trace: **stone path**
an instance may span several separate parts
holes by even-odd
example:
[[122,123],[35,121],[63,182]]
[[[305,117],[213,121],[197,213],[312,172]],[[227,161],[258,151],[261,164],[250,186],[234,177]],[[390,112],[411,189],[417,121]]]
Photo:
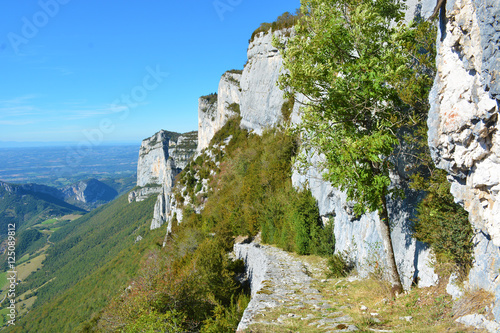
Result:
[[301,331],[300,327],[305,328],[310,332],[346,332],[357,331],[356,327],[351,323],[352,319],[341,311],[345,308],[338,308],[336,302],[325,300],[318,290],[314,288],[314,284],[321,282],[311,276],[317,276],[324,273],[301,262],[290,254],[274,247],[255,243],[249,244],[235,244],[235,251],[236,257],[245,260],[252,289],[252,298],[238,327],[238,332],[259,332],[272,331],[277,325],[285,327],[295,331]]

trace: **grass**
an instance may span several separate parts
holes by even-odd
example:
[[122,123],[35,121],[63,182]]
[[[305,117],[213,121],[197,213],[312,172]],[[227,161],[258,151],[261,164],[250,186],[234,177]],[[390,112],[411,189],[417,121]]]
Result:
[[45,254],[41,254],[34,258],[33,258],[26,262],[18,266],[17,265],[18,279],[19,279],[23,281],[33,272],[37,270],[38,268],[42,268],[42,262],[45,260],[46,256]]
[[7,272],[2,272],[4,273],[0,273],[0,289],[2,289],[2,291],[4,287],[7,283]]
[[16,264],[19,265],[29,260],[30,256],[28,253],[26,254],[17,261]]
[[65,221],[63,220],[68,220],[72,221],[79,218],[83,216],[84,215],[80,215],[70,214],[71,215],[66,215],[61,217],[60,220]]
[[43,225],[48,225],[53,224],[59,221],[56,219],[50,219],[48,220],[47,220],[41,223]]

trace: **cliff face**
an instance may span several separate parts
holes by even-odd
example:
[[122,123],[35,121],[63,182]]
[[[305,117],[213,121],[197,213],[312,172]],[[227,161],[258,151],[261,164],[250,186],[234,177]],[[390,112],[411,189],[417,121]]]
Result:
[[451,0],[446,3],[445,11],[441,12],[439,29],[437,65],[438,71],[430,99],[432,107],[429,113],[429,143],[435,164],[449,172],[449,180],[452,184],[451,192],[459,203],[469,212],[469,219],[476,230],[475,243],[475,261],[469,277],[471,287],[480,287],[495,293],[497,300],[494,312],[497,320],[500,320],[500,282],[497,277],[500,266],[500,135],[498,131],[498,114],[500,85],[498,81],[500,66],[500,7],[497,0]]
[[171,187],[173,183],[173,179],[178,172],[172,162],[172,160],[169,161],[169,145],[170,137],[169,132],[162,130],[151,137],[142,141],[140,150],[137,171],[137,186],[143,187],[149,184],[156,184],[158,185],[167,184]]
[[170,194],[175,182],[175,178],[182,170],[196,152],[198,134],[196,131],[183,134],[161,130],[161,131],[143,141],[140,148],[137,175],[137,185],[139,188],[129,194],[129,202],[138,201],[142,201],[152,195],[158,195],[154,210],[154,216],[151,225],[151,229],[155,229],[161,227],[166,220],[166,217],[170,211]]
[[79,207],[87,209],[92,209],[113,200],[118,194],[116,190],[96,179],[88,179],[90,180],[81,181],[75,184],[65,187],[62,191],[65,197],[65,200]]
[[[208,98],[201,98],[199,105],[199,151],[206,147],[216,131],[222,127],[230,114],[221,105],[227,106],[239,100],[240,105],[241,127],[248,129],[260,134],[264,129],[278,125],[283,119],[281,108],[285,102],[283,91],[276,85],[282,70],[283,59],[278,50],[272,46],[273,35],[282,39],[294,32],[278,31],[274,33],[259,33],[250,44],[248,50],[248,62],[241,76],[229,81],[225,75],[221,79],[216,103],[210,103]],[[309,169],[304,175],[294,172],[292,180],[295,187],[309,186],[318,203],[321,215],[325,223],[334,223],[337,252],[347,251],[361,274],[365,275],[377,265],[386,265],[379,222],[378,213],[364,214],[359,220],[353,215],[351,203],[347,202],[345,194],[322,180],[321,167]],[[395,223],[392,234],[398,268],[401,274],[404,286],[408,288],[414,281],[421,286],[428,286],[437,283],[437,276],[431,267],[430,252],[425,245],[411,238],[411,220],[420,194],[407,190],[405,201],[390,201],[391,220]],[[293,124],[300,121],[300,103],[295,103],[291,117]],[[404,182],[406,175],[394,174],[393,182]],[[409,16],[422,13],[413,8],[409,12]],[[240,79],[240,89],[236,89],[236,79]],[[426,12],[430,12],[428,3],[424,7]],[[298,96],[297,100],[301,101],[304,96]],[[320,160],[315,156],[315,165]],[[163,204],[169,206],[168,200]],[[398,169],[404,170],[404,165]]]
[[198,134],[198,152],[208,147],[210,140],[219,129],[223,127],[229,118],[238,114],[242,116],[241,127],[261,134],[264,129],[275,126],[283,120],[281,109],[285,101],[283,97],[284,93],[276,84],[281,73],[283,62],[282,57],[277,49],[272,44],[273,36],[284,38],[292,32],[289,31],[277,31],[273,33],[259,33],[249,45],[247,53],[248,61],[243,71],[228,71],[222,76],[219,84],[216,102],[206,96],[199,99],[198,119],[199,123]]
[[240,102],[241,92],[240,83],[242,75],[237,71],[228,71],[222,75],[219,84],[217,97],[211,97],[207,96],[199,98],[198,119],[198,152],[209,146],[210,141],[217,131],[222,128],[228,119],[240,113]]
[[281,109],[284,102],[283,97],[284,93],[276,84],[282,70],[283,60],[278,50],[272,44],[273,35],[282,39],[288,31],[278,31],[274,33],[259,33],[249,45],[247,53],[248,61],[244,69],[241,80],[241,114],[242,118],[241,127],[253,130],[260,135],[264,128],[274,126],[282,120]]

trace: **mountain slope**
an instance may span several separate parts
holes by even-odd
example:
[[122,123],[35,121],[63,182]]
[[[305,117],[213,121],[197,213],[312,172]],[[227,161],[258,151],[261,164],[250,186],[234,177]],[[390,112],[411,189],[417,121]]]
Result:
[[[22,231],[35,224],[42,222],[47,219],[74,213],[82,213],[84,210],[73,205],[66,203],[60,198],[54,197],[50,187],[42,186],[36,192],[33,184],[21,186],[22,185],[13,185],[0,182],[0,237],[5,235],[7,231],[7,224],[14,223],[18,231]],[[40,191],[47,188],[47,191]]]
[[[54,232],[49,240],[52,244],[46,253],[47,257],[42,268],[31,275],[17,287],[17,295],[23,295],[23,299],[36,298],[32,310],[18,321],[15,327],[8,328],[14,332],[74,332],[75,328],[106,304],[109,298],[123,290],[127,282],[137,270],[139,260],[146,249],[158,239],[162,241],[162,234],[149,231],[149,224],[153,213],[154,197],[142,202],[129,204],[126,194],[111,203],[103,206]],[[136,242],[139,235],[144,239]]]

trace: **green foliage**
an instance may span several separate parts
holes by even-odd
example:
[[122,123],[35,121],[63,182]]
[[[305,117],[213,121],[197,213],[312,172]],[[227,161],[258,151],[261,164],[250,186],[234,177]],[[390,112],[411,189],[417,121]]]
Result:
[[352,269],[352,265],[348,263],[347,255],[343,253],[340,253],[330,256],[327,264],[330,271],[328,275],[330,277],[336,278],[345,277],[349,274]]
[[144,333],[167,332],[175,333],[180,332],[184,332],[184,327],[185,317],[183,314],[179,313],[175,311],[168,311],[164,313],[150,312],[140,314],[135,321],[130,322],[121,332],[128,333]]
[[238,74],[242,74],[243,72],[243,70],[233,69],[228,71],[225,73]]
[[45,241],[46,237],[39,231],[35,229],[31,229],[22,232],[18,234],[16,246],[16,256],[20,257],[26,253],[34,252],[32,250],[37,250],[44,245],[45,245]]
[[417,216],[414,227],[414,236],[416,239],[429,244],[435,255],[438,265],[443,264],[452,263],[457,267],[459,272],[463,277],[467,276],[469,270],[472,265],[473,253],[473,231],[470,223],[468,219],[468,214],[461,206],[454,202],[454,199],[449,190],[450,186],[446,178],[446,172],[442,170],[433,170],[432,175],[425,180],[420,174],[413,177],[413,188],[424,189],[427,193],[426,197],[419,203]]
[[254,235],[261,230],[263,242],[275,244],[284,249],[302,254],[315,254],[328,255],[333,253],[334,246],[333,231],[331,227],[324,228],[320,220],[317,204],[309,190],[296,191],[291,184],[292,159],[297,149],[297,144],[293,138],[277,130],[266,131],[262,136],[248,136],[245,131],[240,130],[237,121],[233,124],[228,124],[215,135],[212,145],[221,142],[230,135],[233,137],[226,148],[226,153],[220,164],[220,171],[212,182],[213,194],[209,196],[202,214],[205,231],[223,225],[235,235],[243,234]]
[[284,13],[277,18],[277,20],[271,23],[263,23],[253,32],[249,42],[250,43],[261,33],[268,33],[269,31],[274,32],[280,30],[291,28],[297,23],[301,16],[300,10],[295,15],[288,12]]
[[218,93],[211,93],[211,94],[203,96],[201,98],[206,100],[208,104],[213,104],[217,102],[218,95],[216,94]]
[[228,109],[235,113],[239,115],[240,113],[240,104],[236,103],[233,103],[228,106]]
[[[13,327],[8,332],[54,332],[75,331],[77,327],[107,305],[110,295],[115,295],[126,288],[126,284],[137,271],[141,257],[158,236],[163,237],[163,232],[149,231],[149,224],[153,214],[154,196],[145,201],[129,204],[126,194],[111,203],[103,206],[70,223],[53,233],[50,239],[54,244],[47,252],[47,257],[42,268],[32,274],[18,286],[17,293],[22,294],[27,291],[36,291],[37,299],[32,310]],[[134,245],[135,239],[139,234],[145,239]]]
[[237,302],[232,302],[230,307],[224,307],[218,303],[213,311],[213,316],[209,318],[205,321],[200,333],[230,333],[234,332],[240,321],[244,311],[246,308],[250,300],[250,296],[243,294],[239,294]]
[[[171,324],[173,331],[212,331],[216,328],[234,332],[243,311],[240,300],[248,299],[239,283],[233,277],[240,269],[240,262],[234,263],[228,258],[226,242],[222,233],[212,237],[200,231],[195,215],[192,211],[185,211],[188,220],[175,228],[174,237],[170,238],[166,248],[162,250],[155,250],[150,252],[138,275],[131,284],[131,288],[124,294],[115,298],[102,314],[98,326],[102,331],[149,332],[148,329],[167,329]],[[151,314],[157,315],[159,319],[151,322]],[[136,322],[138,317],[144,317],[143,321]]]
[[287,122],[291,121],[290,120],[290,117],[293,111],[294,106],[295,102],[295,98],[292,96],[290,96],[283,104],[281,109],[281,113],[284,121]]
[[397,30],[393,22],[400,22],[403,18],[402,5],[392,0],[372,1],[343,0],[329,1],[303,1],[302,10],[305,15],[296,26],[297,36],[290,41],[284,53],[285,67],[291,72],[280,77],[281,88],[306,95],[312,102],[304,113],[300,127],[307,139],[304,145],[317,148],[319,153],[325,154],[327,171],[324,176],[335,186],[347,191],[348,199],[356,201],[356,213],[360,214],[366,211],[385,210],[383,197],[394,192],[390,187],[389,171],[392,166],[388,158],[398,140],[394,132],[407,117],[396,89],[387,83],[394,70],[410,61],[396,51],[400,49],[394,38]]
[[[332,1],[316,0],[303,0],[301,8],[303,15],[296,26],[296,35],[286,42],[275,39],[274,43],[283,52],[284,66],[288,71],[281,76],[279,83],[289,97],[302,93],[309,103],[303,111],[302,122],[296,129],[302,135],[305,152],[313,151],[324,156],[324,161],[318,167],[326,169],[323,175],[334,186],[346,191],[348,200],[356,202],[354,210],[357,215],[370,211],[379,211],[382,233],[387,249],[391,283],[398,289],[402,289],[392,249],[387,206],[387,196],[400,196],[403,190],[391,185],[389,174],[392,169],[391,155],[400,141],[397,133],[404,127],[422,123],[427,109],[426,98],[433,78],[434,58],[433,43],[435,31],[429,23],[414,23],[409,26],[404,25],[403,3],[396,0],[336,0]],[[300,159],[306,167],[309,161],[305,154]]]

